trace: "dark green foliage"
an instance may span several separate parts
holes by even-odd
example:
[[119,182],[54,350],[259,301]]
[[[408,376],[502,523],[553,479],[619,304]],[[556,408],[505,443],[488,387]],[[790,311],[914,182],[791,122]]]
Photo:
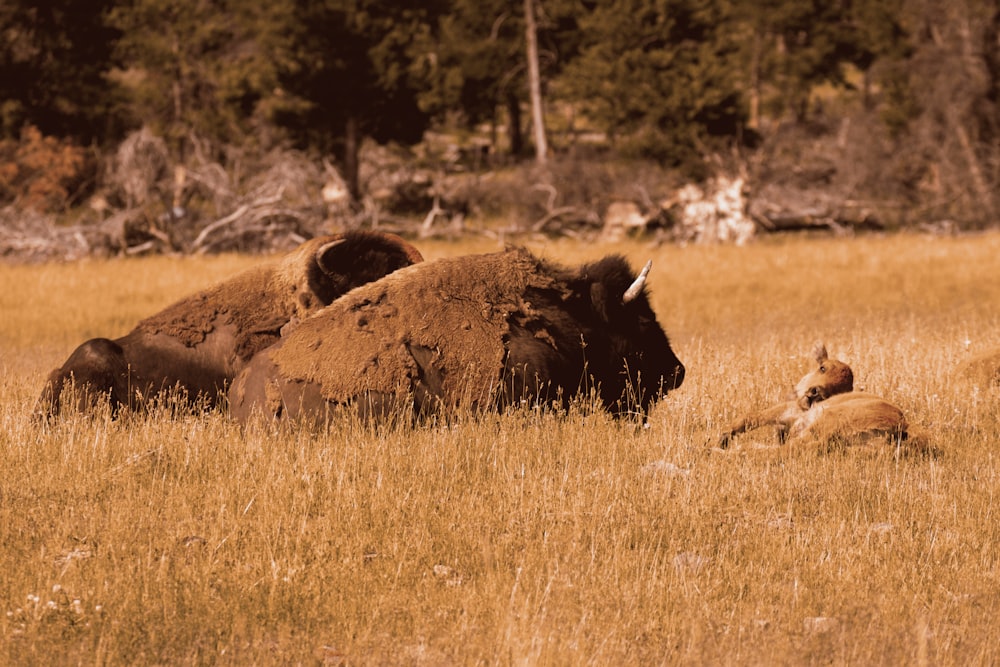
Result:
[[[527,98],[524,9],[523,0],[451,0],[451,12],[441,18],[434,53],[435,66],[432,70],[431,87],[421,93],[421,104],[440,118],[456,117],[469,128],[485,122],[495,131],[502,122],[506,122],[508,149],[515,156],[522,152],[520,108]],[[537,25],[542,76],[547,80],[556,80],[578,54],[582,36],[579,21],[587,12],[575,2],[554,0],[543,3]]]
[[430,88],[422,92],[421,101],[425,107],[439,114],[457,110],[469,126],[484,122],[494,122],[497,110],[504,102],[506,94],[524,88],[523,23],[520,13],[520,3],[516,0],[454,0],[452,13],[441,18],[439,26],[439,42],[435,51],[435,64]]
[[104,22],[104,13],[114,4],[113,0],[65,0],[58,2],[33,2],[29,0],[4,0],[0,5],[0,138],[17,138],[25,125],[36,126],[43,134],[73,139],[82,143],[115,138],[121,129],[111,112],[117,101],[117,90],[106,81],[106,74],[114,66],[113,47],[121,33]]
[[[232,164],[222,157],[236,152],[251,157],[294,144],[316,158],[335,158],[354,196],[359,198],[358,153],[364,140],[408,145],[420,141],[430,127],[488,133],[491,154],[528,155],[529,120],[523,0],[272,0],[64,0],[49,2],[0,1],[0,140],[20,141],[29,127],[38,128],[40,143],[97,144],[92,163],[109,154],[127,133],[143,126],[165,141],[174,164]],[[865,122],[866,151],[853,151],[855,164],[896,184],[867,198],[895,198],[901,187],[923,209],[962,219],[962,209],[985,225],[999,213],[1000,111],[1000,13],[996,0],[850,0],[546,0],[535,4],[545,118],[555,153],[583,147],[582,134],[612,155],[653,159],[697,178],[711,173],[717,155],[776,139],[783,128],[823,127],[827,137]],[[863,188],[876,182],[858,170],[843,177]],[[24,173],[22,166],[8,164],[7,173]]]
[[430,118],[418,105],[418,92],[422,86],[425,59],[439,8],[433,3],[418,3],[421,8],[389,2],[342,0],[320,2],[294,1],[286,23],[287,31],[277,50],[283,65],[279,72],[279,81],[288,98],[287,102],[276,108],[274,117],[300,144],[342,157],[346,181],[357,196],[357,153],[362,137],[370,137],[380,142],[395,141],[409,144],[420,140]]
[[686,0],[616,0],[599,4],[581,20],[584,43],[580,57],[571,64],[563,81],[571,97],[579,101],[590,117],[611,136],[619,138],[623,147],[632,153],[674,164],[692,163],[714,137],[736,137],[743,121],[735,46],[724,3]]
[[261,4],[243,0],[209,0],[193,3],[182,0],[134,0],[129,3],[119,3],[110,14],[112,23],[122,31],[116,49],[126,67],[120,76],[129,90],[129,108],[134,125],[147,124],[167,140],[172,150],[183,156],[194,148],[191,144],[192,136],[218,143],[242,143],[258,139],[261,118],[257,106],[276,89],[275,65],[268,49],[268,27],[280,24],[283,8],[282,2]]

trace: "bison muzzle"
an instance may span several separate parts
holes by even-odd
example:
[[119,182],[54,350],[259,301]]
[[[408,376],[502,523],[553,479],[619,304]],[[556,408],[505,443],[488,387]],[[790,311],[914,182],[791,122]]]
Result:
[[572,270],[540,259],[523,249],[516,248],[497,253],[444,259],[407,268],[353,291],[324,309],[270,349],[261,352],[235,380],[229,394],[231,414],[244,423],[253,414],[321,422],[331,410],[346,406],[377,418],[399,407],[419,415],[462,408],[493,410],[523,402],[560,402],[564,407],[577,393],[594,391],[603,406],[614,413],[645,412],[654,398],[681,385],[685,373],[650,305],[645,284],[649,266],[637,277],[623,258],[614,255]]
[[35,411],[42,418],[58,413],[63,406],[67,387],[74,382],[77,408],[89,412],[99,400],[109,400],[113,413],[123,406],[138,407],[167,390],[179,390],[184,397],[206,401],[212,407],[232,379],[257,352],[275,343],[291,326],[308,317],[348,291],[423,259],[415,248],[395,235],[370,232],[351,232],[311,239],[280,259],[250,269],[222,283],[184,299],[139,323],[130,333],[118,339],[96,338],[81,344],[61,367],[50,374]]

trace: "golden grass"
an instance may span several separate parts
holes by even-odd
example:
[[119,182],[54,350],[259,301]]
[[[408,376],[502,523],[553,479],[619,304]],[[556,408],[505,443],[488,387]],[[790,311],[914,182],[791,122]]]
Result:
[[[620,249],[637,265],[651,255],[653,304],[689,374],[684,385],[654,408],[647,427],[614,420],[582,403],[565,416],[528,410],[427,426],[374,428],[346,419],[323,432],[256,424],[243,433],[220,414],[89,419],[73,415],[47,427],[30,422],[30,410],[45,375],[89,335],[121,335],[143,316],[256,260],[238,257],[96,261],[72,265],[0,266],[0,664],[363,664],[488,665],[811,664],[994,664],[1000,661],[1000,459],[1000,391],[969,386],[953,374],[960,361],[1000,344],[1000,233],[954,239],[911,237],[770,240],[748,247],[599,247],[563,242],[532,246],[545,255],[574,263]],[[742,436],[730,452],[711,452],[704,443],[738,413],[772,402],[809,367],[808,350],[818,337],[853,366],[860,385],[899,404],[944,453],[937,459],[902,460],[851,452],[763,462],[753,447],[771,439],[764,430]],[[426,257],[492,249],[486,245],[422,244]]]

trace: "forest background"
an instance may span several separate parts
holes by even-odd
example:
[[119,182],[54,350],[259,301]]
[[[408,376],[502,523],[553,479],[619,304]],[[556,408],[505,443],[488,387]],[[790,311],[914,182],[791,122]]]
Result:
[[682,185],[740,176],[755,211],[781,209],[794,221],[829,220],[837,226],[971,230],[995,226],[1000,205],[1000,3],[995,0],[595,0],[429,0],[422,2],[275,0],[265,5],[247,0],[66,0],[50,3],[8,0],[0,8],[0,227],[6,231],[3,255],[39,257],[102,253],[177,252],[262,249],[338,228],[365,226],[458,233],[474,228],[578,234],[601,224],[614,202],[627,200],[648,221],[670,227],[670,205]]

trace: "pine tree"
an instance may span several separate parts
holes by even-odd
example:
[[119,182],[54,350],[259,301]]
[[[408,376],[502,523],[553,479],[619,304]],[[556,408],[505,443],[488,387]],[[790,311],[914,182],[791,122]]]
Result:
[[560,81],[568,97],[581,106],[585,114],[626,151],[672,164],[696,165],[714,137],[736,137],[745,116],[737,82],[739,72],[734,59],[736,53],[724,2],[688,0],[612,0],[598,5],[581,20],[583,42],[582,55],[571,64]]
[[44,135],[70,138],[82,143],[111,141],[122,131],[115,114],[118,91],[104,77],[114,64],[112,49],[119,33],[105,22],[105,12],[112,3],[92,0],[66,0],[56,3],[41,3],[24,0],[5,0],[0,5],[0,89],[0,137],[17,137],[26,125],[36,126]]
[[521,0],[451,0],[451,12],[441,17],[438,37],[433,52],[434,65],[429,88],[421,93],[421,105],[437,116],[459,115],[470,128],[485,122],[493,128],[493,145],[497,146],[497,130],[501,120],[501,111],[505,112],[509,151],[516,156],[523,151],[520,105],[525,96],[524,32]]
[[846,87],[845,66],[850,63],[863,71],[869,68],[882,47],[881,40],[890,38],[892,27],[888,10],[895,0],[862,0],[851,3],[833,3],[820,0],[735,0],[733,18],[743,38],[738,46],[746,75],[751,125],[755,127],[761,114],[776,118],[786,114],[799,121],[805,120],[810,113],[810,94],[816,86],[825,83]]
[[288,98],[275,106],[275,119],[290,131],[299,143],[339,157],[348,186],[355,197],[359,197],[358,152],[363,138],[410,143],[420,140],[431,118],[419,105],[418,98],[426,72],[424,60],[440,8],[433,2],[423,3],[419,9],[401,7],[387,0],[295,0],[279,52],[281,87]]
[[110,15],[122,34],[117,53],[129,65],[122,76],[128,87],[134,123],[148,125],[165,138],[181,160],[190,149],[192,136],[218,143],[242,143],[253,137],[253,124],[258,104],[272,93],[276,84],[275,67],[267,49],[268,32],[261,27],[277,23],[284,7],[279,1],[262,5],[245,0],[214,0],[192,3],[181,0],[134,0],[128,4],[120,4]]

